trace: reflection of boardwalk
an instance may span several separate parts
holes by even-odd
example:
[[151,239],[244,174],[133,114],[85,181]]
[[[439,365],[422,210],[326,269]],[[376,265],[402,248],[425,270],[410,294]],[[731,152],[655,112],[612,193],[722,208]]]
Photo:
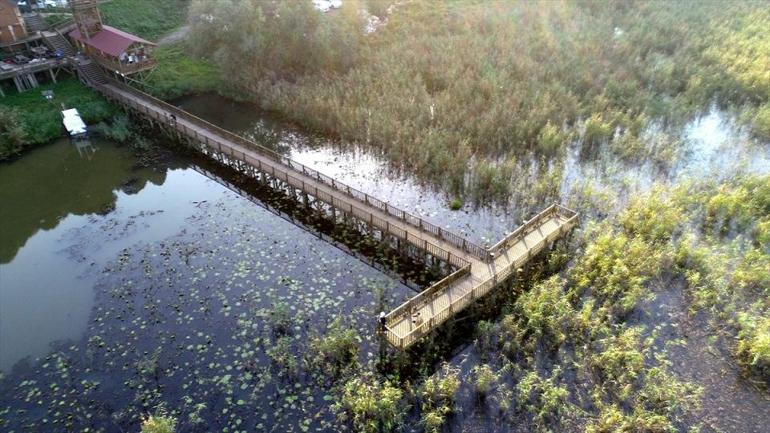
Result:
[[[479,246],[455,234],[339,182],[312,169],[211,124],[171,105],[116,82],[111,81],[105,84],[96,86],[103,94],[144,116],[151,122],[173,132],[198,148],[202,152],[251,176],[282,183],[284,187],[326,203],[333,210],[364,223],[382,237],[394,238],[450,264],[456,270],[446,278],[430,287],[391,312],[386,317],[385,331],[388,341],[396,347],[405,348],[489,291],[532,257],[564,234],[577,223],[577,213],[554,204],[490,249]],[[416,322],[412,319],[418,312],[420,317]]]

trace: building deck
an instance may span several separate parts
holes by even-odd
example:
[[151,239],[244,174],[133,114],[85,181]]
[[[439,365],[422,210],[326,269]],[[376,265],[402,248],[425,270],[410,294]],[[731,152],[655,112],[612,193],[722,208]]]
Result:
[[507,278],[531,258],[567,232],[577,223],[577,213],[557,205],[552,205],[492,247],[483,248],[453,233],[359,191],[275,152],[218,127],[178,108],[116,81],[111,80],[95,87],[103,94],[155,122],[176,132],[199,148],[203,153],[235,166],[247,173],[264,173],[353,217],[388,235],[402,240],[450,264],[456,271],[406,302],[386,315],[384,330],[388,341],[395,347],[406,348]]

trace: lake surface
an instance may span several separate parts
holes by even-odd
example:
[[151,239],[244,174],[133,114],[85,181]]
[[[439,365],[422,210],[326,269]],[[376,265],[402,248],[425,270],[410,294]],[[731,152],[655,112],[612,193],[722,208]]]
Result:
[[[322,374],[300,378],[310,384],[294,389],[309,339],[322,334],[337,317],[361,336],[361,362],[370,362],[378,348],[374,335],[377,314],[413,294],[412,290],[325,240],[237,194],[196,170],[195,160],[181,156],[152,168],[138,168],[131,150],[106,141],[94,141],[95,153],[83,157],[64,139],[34,150],[14,162],[0,165],[0,199],[14,205],[2,207],[3,247],[0,269],[0,431],[16,431],[24,424],[38,425],[38,432],[89,428],[109,431],[137,424],[140,415],[161,402],[195,398],[201,418],[213,419],[213,411],[232,411],[233,417],[216,417],[221,428],[238,426],[248,420],[248,431],[269,431],[269,426],[286,425],[288,431],[298,431],[303,422],[318,426],[331,421]],[[65,400],[70,411],[49,412],[46,406]],[[136,365],[153,365],[151,378],[137,372]],[[245,407],[260,408],[260,418],[244,413]],[[291,375],[291,388],[283,386]]]
[[[332,414],[330,388],[334,375],[319,364],[313,342],[337,321],[359,335],[359,362],[370,367],[377,360],[376,315],[410,297],[413,291],[387,273],[377,270],[315,233],[267,209],[260,197],[242,197],[201,172],[206,162],[180,153],[150,168],[140,168],[132,150],[106,141],[94,140],[95,152],[81,153],[64,139],[31,151],[15,162],[0,164],[0,241],[0,431],[21,431],[29,424],[37,431],[137,431],[140,417],[164,402],[184,415],[184,432],[206,427],[213,431],[345,431]],[[176,100],[176,104],[360,189],[482,243],[493,243],[527,217],[556,200],[574,205],[591,217],[624,205],[628,199],[658,183],[673,184],[695,177],[722,178],[738,172],[770,172],[768,146],[753,144],[727,116],[717,110],[687,125],[676,158],[662,166],[651,159],[624,161],[601,148],[588,155],[576,142],[545,168],[558,171],[553,193],[502,205],[478,206],[467,204],[459,211],[449,210],[449,197],[413,176],[393,169],[382,157],[366,149],[309,134],[262,113],[254,107],[207,94]],[[506,425],[486,426],[470,390],[462,390],[459,405],[466,413],[455,418],[451,430],[484,429],[506,431]],[[738,400],[750,407],[762,406],[762,396],[746,390],[732,377],[729,396],[714,386],[706,400],[710,408]],[[467,372],[478,362],[470,340],[458,343],[459,353],[447,359]],[[533,169],[520,181],[534,183],[544,173]],[[700,367],[706,372],[728,367],[721,360]],[[739,430],[752,431],[750,420]]]

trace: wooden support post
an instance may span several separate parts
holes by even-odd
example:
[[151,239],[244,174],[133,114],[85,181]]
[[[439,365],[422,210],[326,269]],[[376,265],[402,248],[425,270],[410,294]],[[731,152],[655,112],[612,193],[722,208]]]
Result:
[[56,85],[57,82],[56,77],[52,69],[49,69],[49,73],[52,80]]

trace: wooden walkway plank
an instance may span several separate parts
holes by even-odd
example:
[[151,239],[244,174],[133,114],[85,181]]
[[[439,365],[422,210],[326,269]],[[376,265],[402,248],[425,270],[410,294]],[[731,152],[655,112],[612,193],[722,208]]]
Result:
[[514,273],[530,259],[567,232],[577,224],[577,213],[558,205],[553,205],[525,223],[491,248],[482,248],[459,236],[341,183],[312,169],[220,128],[166,103],[120,83],[112,81],[97,87],[102,93],[156,122],[171,128],[198,147],[202,152],[224,162],[231,162],[239,168],[264,173],[355,217],[388,234],[399,238],[456,267],[457,271],[412,298],[386,315],[385,336],[392,345],[399,348],[406,348],[485,294]]

